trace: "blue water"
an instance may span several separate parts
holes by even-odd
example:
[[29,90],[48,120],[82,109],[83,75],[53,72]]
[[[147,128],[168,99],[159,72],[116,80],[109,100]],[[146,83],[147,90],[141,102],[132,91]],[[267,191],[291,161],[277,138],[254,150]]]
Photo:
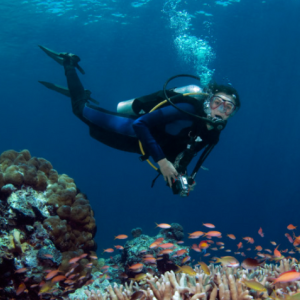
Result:
[[[223,234],[234,233],[238,239],[230,244],[234,251],[237,243],[243,236],[252,236],[259,245],[269,248],[271,239],[279,242],[282,248],[290,247],[284,235],[287,225],[299,223],[299,155],[300,151],[299,122],[300,103],[299,92],[300,71],[299,49],[300,45],[298,13],[300,9],[300,2],[295,0],[249,0],[231,1],[167,0],[58,1],[2,0],[0,6],[1,21],[0,70],[1,102],[0,118],[1,130],[0,151],[28,149],[33,156],[43,157],[50,161],[59,173],[65,173],[74,178],[78,187],[87,194],[95,213],[98,229],[96,239],[100,250],[114,246],[113,235],[130,234],[131,228],[142,227],[145,234],[156,235],[155,223],[181,223],[186,233],[204,229],[202,222],[214,223]],[[87,126],[72,114],[69,99],[43,87],[36,81],[43,80],[66,86],[63,69],[40,50],[38,44],[60,51],[74,52],[82,58],[81,65],[87,73],[81,77],[84,86],[92,91],[92,97],[98,100],[103,108],[115,111],[118,102],[151,93],[161,89],[168,77],[182,73],[198,74],[204,82],[212,78],[221,83],[230,83],[240,92],[242,107],[221,135],[221,140],[204,164],[209,170],[198,172],[196,189],[187,199],[172,195],[160,177],[154,189],[150,189],[151,181],[157,174],[145,163],[139,162],[138,155],[125,153],[107,147],[89,137]],[[262,240],[257,233],[261,226],[266,236]]]

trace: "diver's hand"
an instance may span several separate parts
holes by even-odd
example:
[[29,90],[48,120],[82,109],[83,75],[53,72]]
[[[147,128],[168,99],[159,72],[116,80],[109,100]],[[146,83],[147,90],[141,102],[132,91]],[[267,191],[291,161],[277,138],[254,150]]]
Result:
[[172,187],[172,179],[176,180],[175,179],[177,175],[178,177],[178,173],[177,171],[171,162],[165,158],[157,162],[160,168],[160,170],[163,176],[165,181],[168,182],[169,186]]

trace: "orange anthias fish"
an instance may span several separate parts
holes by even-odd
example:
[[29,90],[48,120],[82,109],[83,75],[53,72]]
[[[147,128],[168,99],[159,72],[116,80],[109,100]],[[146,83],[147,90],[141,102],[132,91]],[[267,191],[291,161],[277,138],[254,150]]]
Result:
[[260,228],[258,231],[258,234],[262,237],[264,237],[264,234],[261,227]]
[[24,267],[25,268],[21,268],[15,271],[15,273],[19,274],[22,273],[27,272],[28,269]]
[[57,275],[59,276],[54,276],[56,277],[52,278],[51,282],[58,282],[66,279],[67,278],[63,275]]
[[296,229],[298,227],[291,224],[287,226],[287,229],[292,230]]
[[280,274],[278,278],[275,279],[274,284],[278,282],[290,282],[295,281],[300,279],[300,273],[295,270],[290,271],[286,272]]
[[62,271],[59,270],[54,270],[52,271],[45,276],[45,279],[48,280],[52,279],[54,277],[59,273]]
[[123,246],[119,245],[115,245],[114,247],[119,250],[123,250],[125,248]]
[[206,233],[203,235],[213,237],[217,237],[221,236],[221,232],[217,231],[210,231]]
[[163,228],[164,229],[171,228],[171,225],[164,223],[159,224],[155,223],[156,225],[156,227]]
[[239,244],[237,244],[238,249],[243,248],[243,245],[241,241]]
[[237,238],[232,234],[227,234],[227,236],[231,239],[235,240]]
[[174,244],[172,243],[166,243],[162,244],[159,244],[159,247],[164,249],[173,248],[174,246]]
[[145,266],[141,263],[137,263],[133,265],[132,265],[127,269],[131,270],[135,270],[143,268]]
[[199,231],[195,231],[197,232],[190,233],[188,238],[192,239],[196,239],[205,234],[203,233],[205,232]]
[[121,235],[115,236],[115,239],[127,239],[128,237],[128,236],[124,234],[119,234]]
[[285,235],[288,239],[290,243],[293,243],[294,242],[292,237],[287,233]]
[[26,285],[22,282],[18,287],[18,288],[16,292],[17,295],[19,295],[25,291],[26,287]]
[[243,239],[247,241],[249,243],[253,244],[254,243],[254,239],[250,237],[244,237]]
[[255,247],[255,250],[260,251],[262,251],[263,248],[262,247],[258,245],[258,246]]
[[103,249],[103,254],[105,252],[110,253],[114,252],[114,249],[112,248],[106,248],[108,249]]
[[277,257],[281,257],[282,256],[279,250],[277,250],[279,246],[279,244],[274,250],[274,256]]
[[214,225],[210,223],[203,223],[203,226],[210,228],[215,228],[215,225]]
[[200,242],[198,247],[201,249],[207,249],[209,246],[208,242],[205,240],[204,240]]

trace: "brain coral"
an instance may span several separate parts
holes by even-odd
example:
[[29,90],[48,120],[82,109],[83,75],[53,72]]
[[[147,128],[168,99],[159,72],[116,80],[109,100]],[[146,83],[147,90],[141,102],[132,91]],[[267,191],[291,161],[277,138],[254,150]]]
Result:
[[[79,192],[73,179],[65,174],[59,175],[50,162],[42,158],[32,157],[27,149],[20,152],[9,150],[0,154],[0,270],[0,299],[3,293],[6,297],[15,297],[16,289],[26,275],[26,285],[40,283],[44,276],[45,269],[56,268],[64,263],[64,257],[68,258],[96,249],[94,238],[96,227],[93,211],[86,196]],[[35,294],[28,293],[29,299],[35,299]]]

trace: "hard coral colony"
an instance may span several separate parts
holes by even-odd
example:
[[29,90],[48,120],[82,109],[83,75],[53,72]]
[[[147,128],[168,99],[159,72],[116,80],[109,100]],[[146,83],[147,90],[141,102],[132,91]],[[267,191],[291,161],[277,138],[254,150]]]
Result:
[[[70,258],[81,255],[85,252],[96,250],[96,245],[93,239],[96,232],[96,225],[92,209],[85,195],[79,192],[73,179],[64,174],[60,175],[53,168],[50,162],[42,158],[31,157],[28,150],[17,152],[13,150],[3,152],[0,156],[0,224],[1,228],[0,235],[0,299],[12,299],[16,297],[20,299],[40,299],[45,292],[57,290],[51,294],[59,296],[69,290],[69,285],[61,282],[68,273],[76,274],[75,279],[81,278],[72,288],[80,287],[90,279],[91,269],[85,266],[93,260],[88,257],[81,259],[76,266],[69,263]],[[48,275],[52,272],[56,272],[54,277]]]

